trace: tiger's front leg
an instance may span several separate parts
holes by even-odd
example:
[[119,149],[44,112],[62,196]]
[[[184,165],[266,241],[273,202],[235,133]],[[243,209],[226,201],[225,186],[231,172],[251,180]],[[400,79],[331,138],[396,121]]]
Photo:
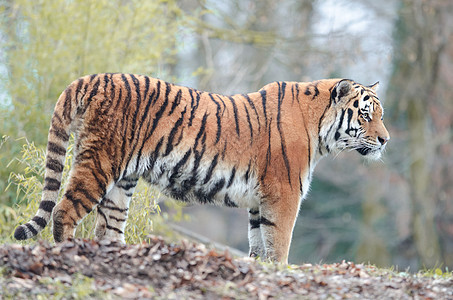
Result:
[[288,259],[289,251],[293,230],[298,213],[300,198],[298,194],[291,191],[290,186],[280,189],[287,192],[280,195],[272,195],[267,197],[261,202],[260,211],[260,227],[265,253],[265,257],[269,260],[288,264]]
[[263,241],[262,238],[260,226],[260,217],[259,208],[251,208],[248,213],[249,219],[248,229],[249,251],[249,256],[254,258],[258,257],[263,258],[265,254]]

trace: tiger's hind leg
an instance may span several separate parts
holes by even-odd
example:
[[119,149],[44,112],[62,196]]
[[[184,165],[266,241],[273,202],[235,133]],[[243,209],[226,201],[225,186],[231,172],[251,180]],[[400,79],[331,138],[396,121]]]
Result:
[[55,206],[53,213],[53,229],[54,241],[59,242],[74,237],[75,230],[80,221],[97,206],[106,193],[108,193],[113,185],[113,179],[110,173],[103,172],[103,168],[99,168],[99,163],[92,160],[85,160],[84,162],[74,165],[62,200]]
[[117,182],[110,192],[103,198],[97,208],[98,215],[95,230],[95,236],[97,240],[106,240],[117,241],[125,243],[124,231],[126,223],[130,201],[138,181],[138,177],[134,176],[130,176]]
[[265,253],[264,252],[264,246],[261,233],[260,224],[260,213],[258,208],[249,209],[248,215],[249,219],[248,229],[249,251],[249,257],[259,257],[263,258]]

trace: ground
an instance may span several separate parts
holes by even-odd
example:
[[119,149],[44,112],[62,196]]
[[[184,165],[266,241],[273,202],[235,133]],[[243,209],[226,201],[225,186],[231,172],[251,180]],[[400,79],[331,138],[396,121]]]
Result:
[[194,299],[336,299],[350,298],[371,299],[453,299],[453,278],[451,274],[431,275],[413,274],[379,269],[372,266],[343,262],[334,264],[291,266],[258,262],[249,258],[233,258],[229,251],[221,252],[208,249],[203,245],[190,242],[171,244],[158,237],[150,237],[148,243],[133,245],[122,245],[115,243],[76,239],[55,245],[44,242],[28,245],[11,244],[0,246],[0,298],[29,299],[53,298],[66,299],[94,298],[99,299],[135,298]]

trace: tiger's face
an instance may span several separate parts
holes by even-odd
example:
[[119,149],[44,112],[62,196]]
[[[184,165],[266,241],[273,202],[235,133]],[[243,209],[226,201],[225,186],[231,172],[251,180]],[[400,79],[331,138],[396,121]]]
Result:
[[355,150],[365,157],[372,160],[376,160],[380,158],[390,137],[388,132],[383,122],[384,111],[376,93],[378,82],[371,86],[364,86],[349,80],[340,80],[332,90],[331,96],[335,110],[335,114],[336,118],[335,123],[337,127],[333,137],[336,147],[339,151],[346,149]]

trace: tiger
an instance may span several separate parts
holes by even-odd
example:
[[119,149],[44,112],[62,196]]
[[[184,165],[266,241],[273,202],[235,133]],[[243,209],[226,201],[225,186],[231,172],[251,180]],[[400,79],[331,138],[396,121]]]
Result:
[[[94,231],[96,240],[114,240],[125,243],[124,232],[130,202],[139,178],[143,179],[169,197],[189,204],[198,203],[244,208],[248,210],[249,256],[287,264],[292,234],[301,203],[307,195],[315,166],[323,156],[345,150],[355,150],[368,159],[379,160],[390,137],[383,121],[384,110],[376,93],[378,82],[368,87],[349,79],[326,79],[310,82],[279,81],[268,84],[256,92],[228,96],[176,85],[162,80],[142,75],[115,73],[86,75],[74,81],[59,96],[50,122],[42,197],[36,215],[28,222],[15,228],[14,238],[18,240],[29,239],[43,230],[52,218],[54,239],[57,243],[74,237],[76,227],[87,214],[96,209],[98,215]],[[68,143],[72,133],[74,137],[73,162],[62,200],[57,204]]]

